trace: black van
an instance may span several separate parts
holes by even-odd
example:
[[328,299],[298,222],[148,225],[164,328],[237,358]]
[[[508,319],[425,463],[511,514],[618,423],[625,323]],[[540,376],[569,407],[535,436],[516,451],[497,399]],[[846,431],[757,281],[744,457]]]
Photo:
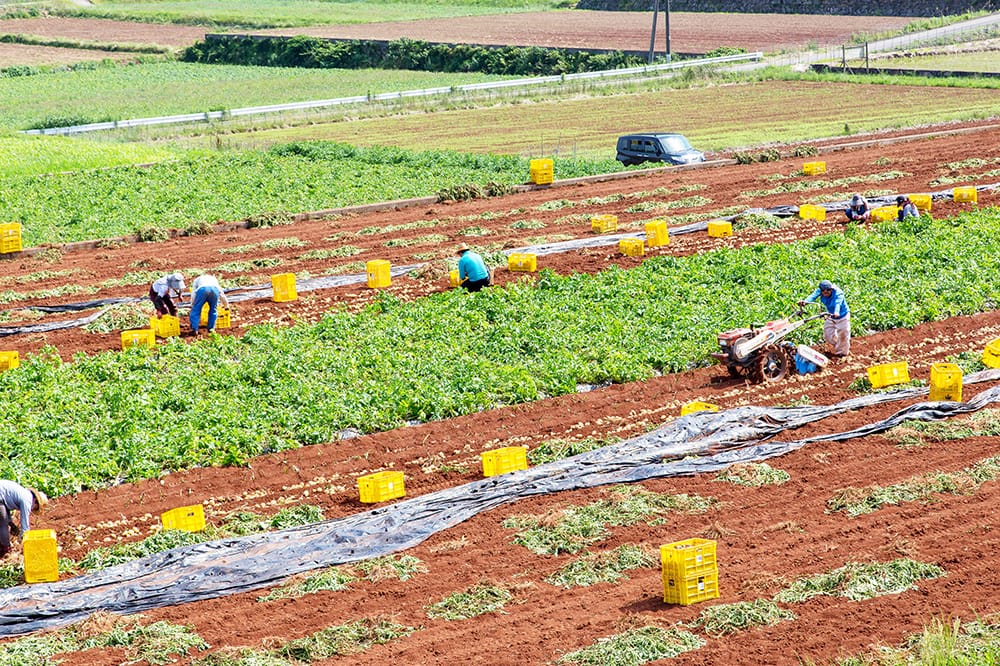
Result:
[[664,162],[677,165],[696,163],[704,161],[704,153],[693,148],[688,141],[682,134],[674,133],[645,133],[625,135],[618,138],[616,159],[626,166],[640,164],[646,162]]

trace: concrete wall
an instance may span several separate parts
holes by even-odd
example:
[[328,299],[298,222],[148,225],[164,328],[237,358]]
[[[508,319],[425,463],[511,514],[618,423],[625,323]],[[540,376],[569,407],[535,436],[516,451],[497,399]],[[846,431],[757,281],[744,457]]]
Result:
[[[696,12],[775,13],[930,17],[946,15],[954,15],[980,10],[1000,11],[1000,0],[883,0],[879,1],[865,0],[670,0],[670,11]],[[584,9],[632,11],[651,11],[653,0],[578,0],[577,8]],[[661,9],[665,8],[665,0],[659,0]]]

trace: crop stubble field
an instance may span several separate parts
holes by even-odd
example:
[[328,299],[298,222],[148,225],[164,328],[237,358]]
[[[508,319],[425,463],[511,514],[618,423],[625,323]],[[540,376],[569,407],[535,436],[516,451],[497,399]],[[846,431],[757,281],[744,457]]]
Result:
[[[998,497],[997,483],[989,481],[968,494],[933,496],[933,503],[910,503],[854,518],[826,510],[826,501],[845,488],[898,482],[929,471],[953,472],[994,454],[997,439],[983,436],[902,449],[892,438],[872,436],[835,444],[815,444],[770,462],[791,475],[790,483],[751,490],[701,477],[643,482],[649,491],[712,496],[720,503],[701,515],[671,514],[665,523],[618,527],[590,550],[604,553],[626,543],[648,548],[695,535],[718,538],[722,603],[769,597],[795,577],[835,569],[850,561],[885,561],[903,556],[943,566],[947,577],[919,582],[919,590],[858,602],[822,597],[789,606],[799,619],[718,639],[669,662],[684,664],[796,664],[800,656],[823,661],[882,642],[894,645],[934,617],[987,615],[996,611],[997,583],[992,575],[997,541],[992,524]],[[1000,316],[990,312],[855,339],[854,354],[819,375],[795,377],[771,386],[749,386],[706,368],[301,449],[256,459],[246,468],[192,470],[149,481],[60,498],[39,523],[62,534],[63,554],[72,557],[123,538],[117,517],[146,534],[160,511],[194,501],[206,501],[212,521],[238,508],[268,512],[279,506],[305,502],[322,506],[327,519],[362,511],[353,489],[355,476],[383,468],[403,470],[409,497],[476,479],[479,452],[505,445],[535,445],[551,439],[629,437],[670,419],[687,400],[706,400],[723,406],[791,404],[807,395],[812,404],[828,404],[855,395],[847,387],[868,365],[890,359],[908,358],[912,376],[926,378],[929,364],[956,352],[978,349],[1000,334]],[[364,660],[447,664],[462,660],[503,664],[548,663],[603,636],[652,623],[663,627],[694,619],[702,608],[663,605],[658,566],[630,570],[623,581],[566,590],[543,581],[573,556],[540,556],[512,543],[513,531],[501,526],[506,517],[521,514],[548,514],[608,497],[609,488],[546,496],[485,513],[410,550],[429,570],[405,582],[355,583],[347,590],[261,604],[254,593],[152,611],[147,618],[190,625],[214,647],[270,645],[362,617],[389,616],[397,623],[419,628],[409,636],[366,651]],[[60,264],[81,284],[99,284],[138,265],[165,271],[219,261],[220,250],[292,235],[318,248],[332,232],[441,220],[435,228],[395,231],[367,242],[358,236],[349,242],[365,249],[356,258],[386,258],[406,264],[425,252],[444,258],[456,242],[518,243],[511,220],[534,218],[548,225],[537,234],[590,235],[585,225],[556,220],[567,212],[537,210],[547,202],[705,186],[679,196],[699,195],[714,201],[701,209],[747,200],[740,194],[772,186],[767,176],[792,174],[800,162],[784,162],[643,175],[621,181],[547,189],[485,201],[436,205],[268,229],[222,233],[155,244],[65,253]],[[876,185],[900,191],[927,191],[933,178],[977,171],[943,166],[969,158],[996,160],[997,128],[979,133],[825,155],[832,179],[893,169],[913,174]],[[257,300],[235,306],[236,335],[251,323],[308,321],[338,303],[354,308],[371,301],[375,291],[360,287],[309,293],[290,305]],[[843,230],[835,215],[825,223],[790,223],[777,230],[741,232],[727,241],[696,234],[678,237],[660,253],[682,255],[750,243],[778,243]],[[463,621],[429,620],[423,607],[482,581],[508,586],[515,596],[503,611]],[[64,354],[115,348],[117,336],[69,332],[5,339],[26,354],[52,343]],[[611,247],[543,257],[541,263],[561,273],[637,265]],[[903,402],[835,417],[794,432],[794,438],[845,430],[890,414]],[[405,300],[445,288],[444,278],[396,280],[389,291]],[[571,208],[574,214],[618,213],[623,224],[650,214],[628,214],[623,208],[656,196]],[[120,648],[70,654],[64,664],[118,664],[124,657]],[[300,250],[272,253],[286,261],[280,270],[316,272],[329,262],[297,262],[291,256]],[[15,272],[29,274],[47,267],[42,256],[6,262]],[[754,207],[793,203],[801,194],[775,193],[746,202]],[[387,249],[385,239],[418,239],[432,231],[448,239]],[[488,230],[479,240],[457,233],[449,219]],[[938,218],[959,212],[959,204],[943,204],[933,211]],[[132,289],[99,291],[100,296],[127,295]],[[500,284],[520,278],[500,269]],[[994,195],[983,194],[982,205],[995,204]],[[966,399],[981,389],[966,387]]]

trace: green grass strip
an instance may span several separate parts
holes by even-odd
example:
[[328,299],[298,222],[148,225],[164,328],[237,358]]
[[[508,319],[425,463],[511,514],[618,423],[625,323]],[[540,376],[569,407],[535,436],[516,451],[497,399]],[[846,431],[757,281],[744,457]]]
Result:
[[540,555],[554,555],[579,552],[592,543],[605,539],[608,535],[608,526],[630,525],[640,521],[656,524],[662,523],[664,514],[672,512],[702,513],[714,503],[715,499],[683,494],[672,495],[649,492],[640,486],[618,486],[612,489],[611,497],[582,506],[570,506],[563,510],[559,517],[528,515],[514,515],[503,522],[505,528],[519,530],[512,541]]
[[875,486],[860,489],[848,488],[839,492],[826,503],[830,511],[841,511],[852,517],[875,512],[885,506],[894,506],[913,501],[929,501],[933,495],[941,493],[960,494],[971,494],[984,482],[996,480],[1000,475],[1000,456],[986,459],[974,465],[954,473],[930,473],[896,484],[883,487]]
[[141,624],[142,615],[138,615],[122,618],[112,615],[106,615],[96,622],[91,618],[49,633],[29,636],[0,645],[0,664],[7,666],[54,666],[62,660],[52,658],[58,654],[108,647],[123,647],[128,663],[143,661],[157,665],[172,663],[180,657],[185,657],[191,649],[204,650],[210,646],[188,627],[161,621],[149,624]]
[[277,656],[287,658],[294,661],[308,663],[337,656],[348,655],[364,651],[375,645],[380,645],[410,635],[416,628],[398,624],[385,619],[367,618],[346,624],[328,627],[308,636],[290,641],[272,652]]
[[692,633],[674,628],[664,629],[653,626],[645,626],[608,637],[599,639],[592,645],[565,655],[557,661],[561,664],[579,664],[587,666],[639,666],[656,660],[672,658],[684,653],[698,649],[704,645],[705,641]]
[[643,551],[641,547],[633,544],[626,544],[606,553],[588,554],[572,561],[544,579],[548,583],[566,588],[590,586],[602,582],[614,583],[622,578],[627,570],[651,567],[659,562],[656,558]]
[[800,602],[819,595],[845,597],[853,601],[863,600],[916,589],[916,581],[937,578],[945,575],[945,570],[936,565],[923,563],[905,557],[885,563],[862,563],[852,562],[833,571],[799,579],[775,595],[775,601],[787,603]]
[[[520,283],[471,295],[455,289],[405,304],[385,290],[361,313],[329,312],[316,324],[289,327],[255,326],[239,338],[222,336],[193,345],[173,340],[153,350],[104,353],[65,364],[49,353],[26,356],[18,370],[0,373],[0,476],[40,487],[54,495],[145,478],[195,466],[244,464],[252,456],[336,439],[344,427],[370,432],[393,428],[412,420],[428,421],[575,392],[579,384],[634,381],[709,364],[717,332],[784,315],[823,278],[833,279],[847,292],[855,335],[990,309],[1000,300],[1000,237],[995,233],[1000,211],[989,209],[946,220],[887,223],[787,244],[724,249],[696,256],[651,258],[631,271],[612,268],[596,275],[540,273],[537,283]],[[822,329],[817,325],[801,330],[795,342],[818,342]]]
[[767,485],[781,485],[790,480],[790,475],[785,471],[773,468],[766,463],[747,463],[734,465],[716,474],[715,480],[728,482],[733,484],[751,487],[761,487]]
[[718,637],[737,633],[751,628],[774,625],[782,621],[796,619],[795,614],[778,606],[772,601],[763,598],[752,601],[710,606],[704,610],[691,622],[691,626],[700,629],[710,636]]
[[505,587],[488,583],[481,583],[463,591],[454,593],[427,607],[426,612],[431,619],[442,619],[452,621],[469,619],[483,614],[501,612],[506,603],[512,600],[514,596],[512,592]]

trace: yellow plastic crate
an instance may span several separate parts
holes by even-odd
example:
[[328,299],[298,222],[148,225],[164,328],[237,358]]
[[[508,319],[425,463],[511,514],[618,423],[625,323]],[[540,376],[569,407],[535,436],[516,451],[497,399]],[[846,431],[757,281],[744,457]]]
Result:
[[287,302],[297,300],[296,282],[294,273],[286,273],[273,275],[271,277],[274,302]]
[[617,230],[618,219],[616,215],[599,215],[591,218],[592,233],[605,233],[615,231]]
[[733,235],[732,223],[728,221],[714,220],[707,223],[707,232],[710,237],[727,237]]
[[826,218],[826,209],[822,206],[808,204],[804,204],[799,207],[799,212],[798,214],[801,219],[811,219],[819,221],[824,221]]
[[370,260],[366,262],[367,284],[369,288],[384,288],[391,286],[391,263],[387,260]]
[[518,446],[512,446],[488,451],[481,454],[484,477],[490,477],[518,470],[524,470],[528,468],[526,447]]
[[[231,328],[231,318],[230,311],[226,308],[219,306],[216,311],[216,328]],[[200,326],[207,326],[209,314],[209,305],[206,303],[202,308],[200,315]]]
[[10,370],[19,367],[19,351],[2,351],[0,354],[0,371]]
[[58,561],[58,549],[55,531],[50,529],[36,529],[27,531],[23,539],[24,575],[26,583],[54,582],[59,580]]
[[898,207],[894,206],[881,206],[883,207],[878,207],[871,210],[871,219],[874,221],[883,222],[895,220],[898,218]]
[[716,542],[712,540],[697,538],[691,538],[660,546],[662,570],[664,578],[684,579],[717,571]]
[[645,230],[647,239],[646,241],[649,247],[669,246],[669,230],[666,221],[662,220],[653,220],[645,224]]
[[929,399],[933,401],[962,401],[963,374],[961,368],[953,363],[935,363],[931,365]]
[[643,240],[638,238],[627,238],[619,240],[619,250],[621,254],[628,256],[643,256],[645,252],[645,244]]
[[825,161],[815,161],[813,162],[808,162],[803,164],[803,173],[806,175],[813,175],[824,174],[827,170]]
[[449,283],[451,287],[459,287],[459,271],[456,269],[454,269],[449,272]]
[[397,471],[383,471],[359,477],[358,482],[360,501],[364,503],[376,503],[405,496],[404,477],[403,472]]
[[552,183],[554,174],[554,164],[552,159],[531,159],[529,165],[529,174],[531,183],[540,185]]
[[683,416],[693,413],[704,411],[713,412],[717,412],[720,410],[719,406],[711,403],[696,401],[692,401],[682,406],[680,410],[680,415]]
[[205,530],[205,519],[203,505],[199,504],[174,508],[161,514],[161,522],[165,530],[181,530],[191,532],[197,532]]
[[887,386],[905,383],[910,381],[908,370],[908,364],[906,361],[878,365],[867,368],[867,374],[870,382],[873,388],[882,388]]
[[134,329],[121,332],[121,342],[123,350],[136,346],[145,346],[151,348],[155,348],[156,344],[156,337],[153,329]]
[[911,194],[907,196],[910,200],[919,211],[926,212],[931,211],[933,202],[931,194]]
[[535,253],[512,253],[508,258],[508,270],[516,272],[535,272],[537,269],[537,258]]
[[953,189],[953,199],[956,202],[971,203],[977,203],[978,199],[977,191],[975,187],[957,187]]
[[154,332],[154,336],[164,338],[176,336],[180,336],[180,321],[178,317],[170,315],[164,315],[160,317],[151,317],[149,320],[150,329]]
[[0,253],[9,253],[20,252],[22,249],[22,232],[20,223],[5,223],[0,225]]
[[671,604],[688,605],[719,597],[718,571],[701,574],[687,578],[681,578],[663,577],[664,602]]
[[1000,337],[990,342],[985,346],[981,361],[989,368],[1000,368]]

